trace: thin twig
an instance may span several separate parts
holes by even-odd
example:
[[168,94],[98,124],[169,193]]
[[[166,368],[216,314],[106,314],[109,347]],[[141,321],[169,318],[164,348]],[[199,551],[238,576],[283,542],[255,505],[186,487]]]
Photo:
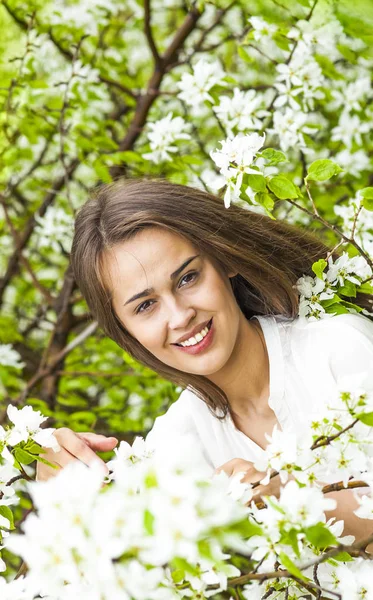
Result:
[[157,68],[159,67],[162,61],[161,57],[156,46],[152,32],[151,25],[151,0],[144,0],[144,32],[148,42],[149,47],[153,56],[156,67]]

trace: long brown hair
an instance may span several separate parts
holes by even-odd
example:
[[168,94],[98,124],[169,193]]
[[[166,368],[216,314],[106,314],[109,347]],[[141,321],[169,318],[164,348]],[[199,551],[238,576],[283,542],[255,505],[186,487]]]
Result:
[[[215,262],[223,271],[239,273],[230,280],[237,303],[247,319],[255,315],[283,315],[294,319],[298,313],[298,294],[294,286],[298,278],[305,274],[313,275],[311,268],[313,262],[327,255],[328,248],[318,237],[296,226],[235,206],[225,209],[222,200],[201,190],[160,180],[119,180],[114,183],[100,187],[79,211],[76,219],[71,261],[77,283],[94,317],[105,333],[134,358],[168,380],[184,388],[188,388],[206,403],[214,413],[219,412],[223,419],[229,410],[229,403],[224,392],[205,377],[183,372],[164,364],[139,343],[124,327],[113,309],[110,290],[105,286],[102,274],[102,258],[105,251],[130,238],[146,227],[162,227],[185,237],[203,254]],[[367,299],[361,296],[353,301],[366,306]]]

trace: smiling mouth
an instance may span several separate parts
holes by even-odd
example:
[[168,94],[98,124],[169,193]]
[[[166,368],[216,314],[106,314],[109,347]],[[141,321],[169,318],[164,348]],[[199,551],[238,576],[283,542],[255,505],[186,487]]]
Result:
[[[211,330],[212,322],[213,318],[211,318],[209,322],[208,322],[206,326],[209,332],[210,328]],[[177,343],[173,344],[180,347],[185,347],[181,344]],[[192,344],[192,346],[196,346],[201,342],[197,342],[197,344]],[[191,346],[186,346],[189,347]],[[202,339],[201,341],[203,341]]]

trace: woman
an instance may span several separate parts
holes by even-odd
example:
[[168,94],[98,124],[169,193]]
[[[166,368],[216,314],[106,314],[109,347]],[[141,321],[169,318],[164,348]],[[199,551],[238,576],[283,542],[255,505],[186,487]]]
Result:
[[[298,318],[298,295],[294,285],[301,275],[311,274],[312,263],[326,255],[328,248],[316,237],[296,227],[235,206],[226,210],[219,199],[202,191],[161,181],[120,181],[102,188],[78,213],[71,257],[76,280],[92,313],[105,333],[136,359],[185,390],[164,416],[158,418],[148,438],[153,445],[175,442],[180,435],[188,434],[212,471],[223,468],[229,475],[245,470],[245,481],[256,481],[262,477],[251,464],[260,456],[275,425],[285,431],[299,430],[305,420],[335,393],[339,376],[373,368],[373,323],[364,316],[349,314],[314,322]],[[56,456],[49,451],[46,457],[63,467],[77,458],[88,464],[97,457],[95,451],[112,449],[118,440],[88,433],[76,434],[65,428],[55,432],[62,449]],[[364,538],[371,523],[357,518],[351,511],[358,506],[350,489],[332,494],[338,500],[338,508],[332,513],[346,521],[345,532]],[[277,476],[268,485],[257,488],[257,494],[280,492]],[[51,468],[38,463],[38,479],[43,480],[55,474]],[[368,308],[372,299],[361,293],[354,301]]]

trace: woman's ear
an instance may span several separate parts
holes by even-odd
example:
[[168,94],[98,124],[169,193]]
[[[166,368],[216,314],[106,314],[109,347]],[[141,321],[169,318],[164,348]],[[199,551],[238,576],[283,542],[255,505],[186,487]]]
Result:
[[238,272],[234,272],[230,271],[229,273],[228,271],[228,277],[231,278],[235,277],[237,274],[238,276]]

